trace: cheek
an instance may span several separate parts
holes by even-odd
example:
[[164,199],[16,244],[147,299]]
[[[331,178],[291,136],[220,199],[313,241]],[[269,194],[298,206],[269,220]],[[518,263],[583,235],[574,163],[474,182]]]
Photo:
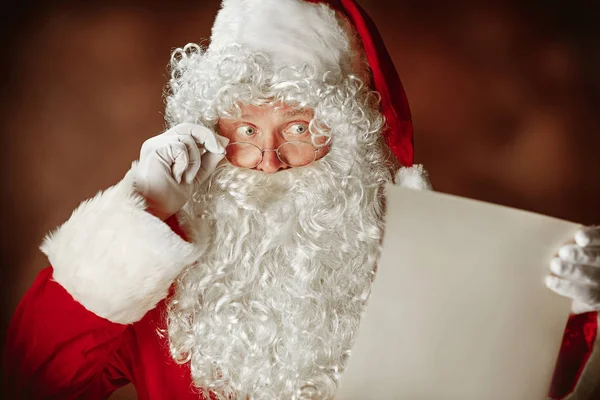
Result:
[[262,158],[262,154],[260,150],[254,146],[247,144],[239,143],[234,145],[230,145],[227,147],[226,158],[230,163],[236,166],[244,168],[254,168],[260,163]]
[[226,138],[231,142],[233,141],[235,134],[235,130],[230,126],[220,121],[217,125],[218,131],[217,133],[222,136]]
[[327,155],[330,149],[330,146],[326,146],[321,148],[320,147],[316,153],[315,161],[320,159],[326,155]]

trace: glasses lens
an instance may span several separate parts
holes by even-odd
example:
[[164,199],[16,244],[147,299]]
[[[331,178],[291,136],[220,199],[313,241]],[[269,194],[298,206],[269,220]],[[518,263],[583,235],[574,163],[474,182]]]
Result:
[[262,153],[259,148],[249,143],[231,143],[226,148],[226,157],[231,164],[244,168],[253,168],[260,164],[262,157]]
[[292,167],[299,167],[311,164],[315,159],[315,149],[313,145],[307,142],[294,141],[292,142],[287,142],[281,145],[278,150],[278,155],[281,161],[285,164]]

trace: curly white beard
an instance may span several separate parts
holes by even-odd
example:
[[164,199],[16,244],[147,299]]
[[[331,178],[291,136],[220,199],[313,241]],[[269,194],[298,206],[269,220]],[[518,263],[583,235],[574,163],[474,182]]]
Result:
[[190,362],[193,381],[208,399],[208,391],[221,398],[282,399],[325,399],[334,397],[339,376],[344,367],[365,302],[368,297],[379,254],[382,231],[382,184],[391,180],[391,172],[382,160],[384,156],[371,154],[363,160],[355,160],[350,172],[336,161],[336,150],[308,167],[282,171],[271,175],[228,165],[218,169],[202,187],[193,201],[188,204],[187,213],[197,216],[209,234],[209,248],[203,257],[178,278],[174,295],[169,304],[168,331],[172,355],[180,362]]

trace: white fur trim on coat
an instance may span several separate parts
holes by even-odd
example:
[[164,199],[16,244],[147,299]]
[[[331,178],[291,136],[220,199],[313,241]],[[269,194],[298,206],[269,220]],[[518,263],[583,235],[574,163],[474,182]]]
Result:
[[234,44],[239,44],[267,55],[275,68],[308,64],[314,67],[319,75],[325,72],[346,74],[350,72],[353,56],[349,39],[339,24],[334,10],[325,4],[315,4],[300,0],[223,0],[212,29],[210,50],[216,50]]
[[396,174],[395,183],[402,187],[414,189],[425,190],[431,190],[432,188],[431,184],[429,180],[428,173],[422,165],[418,164],[411,167],[401,167]]
[[193,263],[201,254],[200,247],[183,240],[165,223],[145,211],[145,201],[133,188],[134,165],[121,182],[81,204],[73,213],[69,220],[44,239],[41,249],[48,257],[54,269],[54,279],[66,289],[76,300],[93,313],[116,323],[129,324],[139,320],[167,295],[171,283],[184,267]]

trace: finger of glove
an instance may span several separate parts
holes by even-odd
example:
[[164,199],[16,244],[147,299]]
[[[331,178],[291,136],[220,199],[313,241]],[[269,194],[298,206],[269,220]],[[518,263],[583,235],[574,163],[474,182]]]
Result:
[[212,153],[208,152],[201,157],[201,164],[200,169],[196,177],[196,183],[200,183],[207,179],[214,171],[218,165],[221,160],[225,157],[225,154]]
[[216,137],[219,142],[224,149],[226,148],[230,141],[229,139],[223,136],[216,134],[215,135]]
[[200,150],[192,137],[188,135],[178,135],[177,140],[185,145],[188,155],[188,159],[189,159],[187,167],[183,173],[183,180],[187,185],[193,182],[201,166],[201,159],[202,151]]
[[217,135],[211,130],[201,125],[189,123],[182,123],[177,125],[168,131],[167,134],[188,135],[192,136],[198,145],[213,153],[225,153],[225,148],[221,144],[217,138]]
[[551,260],[550,267],[552,273],[562,278],[576,282],[598,286],[600,282],[600,268],[595,266],[573,263],[563,260],[557,257],[556,257]]
[[583,247],[590,246],[600,246],[600,226],[596,226],[592,227],[587,227],[580,230],[575,234],[575,240],[578,245]]
[[192,128],[190,132],[191,136],[195,139],[197,143],[201,145],[208,151],[212,153],[221,154],[225,154],[225,148],[220,142],[215,133],[211,130],[205,127],[197,125]]
[[186,145],[181,142],[177,141],[169,144],[169,145],[161,147],[156,150],[156,153],[160,159],[170,171],[173,178],[179,184],[181,181],[183,174],[188,167],[189,162],[189,158]]
[[591,265],[600,267],[600,247],[582,247],[575,244],[568,244],[560,248],[558,254],[560,258],[566,261],[574,263]]
[[555,276],[546,276],[545,283],[547,287],[559,295],[573,299],[581,303],[596,307],[600,302],[600,290],[595,286],[574,282]]
[[140,151],[140,161],[144,160],[149,156],[155,153],[161,145],[164,140],[159,135],[146,140],[142,145]]

